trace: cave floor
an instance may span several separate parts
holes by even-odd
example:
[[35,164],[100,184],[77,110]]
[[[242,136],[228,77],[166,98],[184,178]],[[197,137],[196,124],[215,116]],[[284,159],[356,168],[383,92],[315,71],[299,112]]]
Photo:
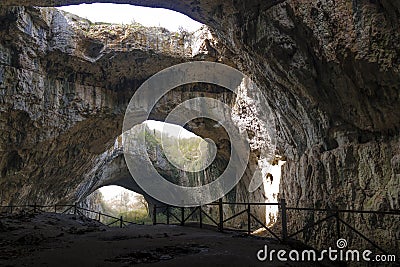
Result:
[[268,249],[291,249],[274,240],[247,236],[234,233],[220,233],[214,230],[168,225],[133,225],[123,228],[107,227],[95,221],[82,216],[43,213],[39,214],[24,214],[0,217],[0,266],[144,266],[269,266],[314,266],[310,263],[266,262],[257,261],[256,252],[268,244]]

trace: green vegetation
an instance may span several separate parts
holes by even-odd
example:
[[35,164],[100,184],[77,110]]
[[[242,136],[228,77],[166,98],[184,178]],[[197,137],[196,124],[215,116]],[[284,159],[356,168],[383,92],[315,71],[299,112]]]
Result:
[[[168,180],[174,183],[187,186],[194,186],[206,182],[205,171],[191,172],[186,172],[170,163],[169,159],[173,160],[175,165],[184,166],[186,170],[200,170],[207,162],[209,155],[208,143],[200,137],[195,136],[187,138],[179,138],[174,135],[164,135],[159,131],[150,129],[146,124],[143,124],[135,130],[133,130],[128,136],[136,146],[136,140],[144,138],[147,152],[156,169]],[[119,218],[123,215],[123,220],[136,223],[152,223],[152,219],[149,215],[152,211],[149,212],[147,204],[143,196],[127,191],[125,191],[111,200],[105,201],[104,198],[100,200],[104,213]],[[167,222],[166,210],[158,210],[157,215],[157,222]],[[112,223],[115,219],[102,216],[102,222],[106,224]],[[219,173],[215,166],[208,171],[209,176]],[[171,209],[171,212],[180,218],[180,210]],[[178,223],[172,215],[170,219],[170,223]],[[194,221],[198,220],[196,212],[193,217]],[[120,222],[117,222],[113,225],[118,226]],[[209,219],[203,218],[206,222]]]
[[146,125],[144,129],[145,134],[146,146],[148,153],[152,153],[156,148],[161,152],[163,157],[165,158],[172,159],[175,165],[180,166],[184,166],[188,170],[197,170],[201,169],[206,164],[209,157],[209,151],[208,143],[200,137],[180,138],[171,135],[167,135],[155,130],[150,130]]
[[[152,221],[149,215],[147,203],[142,195],[139,195],[133,192],[125,191],[108,201],[104,200],[104,197],[101,197],[100,203],[104,214],[110,215],[119,219],[122,215],[124,221],[127,221],[140,224],[144,224],[151,223]],[[117,220],[110,217],[103,216],[102,215],[101,222],[105,224],[109,224]],[[113,226],[118,226],[120,222],[115,222],[117,223],[110,225]]]

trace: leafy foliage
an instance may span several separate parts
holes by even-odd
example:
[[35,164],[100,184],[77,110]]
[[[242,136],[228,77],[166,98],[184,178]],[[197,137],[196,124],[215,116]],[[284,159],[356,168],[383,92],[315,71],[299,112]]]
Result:
[[[148,205],[146,201],[143,196],[127,190],[122,192],[107,202],[102,196],[101,201],[101,205],[104,212],[106,214],[119,218],[122,216],[124,221],[127,221],[137,223],[151,223],[151,219],[149,215],[148,209]],[[108,224],[116,220],[115,219],[103,216],[102,221],[103,223]]]

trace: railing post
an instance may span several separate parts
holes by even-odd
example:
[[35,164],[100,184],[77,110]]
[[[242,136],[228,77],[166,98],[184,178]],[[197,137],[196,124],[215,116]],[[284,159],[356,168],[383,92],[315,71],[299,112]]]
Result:
[[10,214],[14,213],[13,212],[13,207],[14,206],[10,205]]
[[170,209],[169,211],[170,207],[168,205],[166,209],[167,215],[167,225],[169,225],[170,221]]
[[284,241],[286,240],[288,235],[287,226],[287,216],[286,211],[287,213],[286,206],[286,202],[284,198],[282,198],[281,201],[281,209],[282,227],[282,240]]
[[124,227],[123,226],[123,216],[120,216],[120,228]]
[[34,202],[33,212],[36,213],[37,207],[36,208],[37,204],[35,203]]
[[200,227],[201,229],[203,225],[202,222],[202,208],[203,207],[199,206],[199,215]]
[[336,227],[337,237],[338,239],[341,238],[340,223],[339,217],[339,213],[337,210],[335,214],[336,220]]
[[153,209],[153,225],[156,225],[157,224],[156,215],[156,207],[157,209],[156,204],[154,204]]
[[219,212],[219,223],[218,227],[220,232],[223,232],[223,207],[222,198],[220,198],[218,202]]
[[57,213],[57,204],[55,204],[54,207],[54,212]]
[[250,216],[251,212],[250,214],[250,205],[248,202],[247,207],[247,224],[248,228],[247,231],[249,236],[251,233],[251,222],[250,218],[251,220]]
[[183,220],[185,220],[184,215],[184,207],[181,207],[181,226],[184,226],[185,221]]
[[98,212],[98,220],[100,223],[101,217],[101,212]]

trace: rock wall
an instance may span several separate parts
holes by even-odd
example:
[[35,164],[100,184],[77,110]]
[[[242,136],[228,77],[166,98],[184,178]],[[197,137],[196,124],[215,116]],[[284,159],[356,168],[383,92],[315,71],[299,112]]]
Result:
[[[183,171],[176,168],[168,162],[159,142],[152,140],[152,149],[147,149],[151,160],[158,172],[167,179],[178,184],[196,186],[213,181],[225,170],[230,158],[230,144],[229,137],[223,127],[216,127],[216,121],[199,118],[188,123],[185,127],[204,138],[213,139],[217,146],[217,153],[215,161],[211,166],[204,171],[193,173]],[[115,144],[97,158],[93,168],[86,171],[78,190],[80,198],[83,198],[91,192],[103,186],[114,184],[119,185],[144,195],[150,206],[154,204],[162,204],[142,190],[131,176],[128,170],[123,156],[122,137],[115,139]],[[167,94],[157,103],[150,116],[151,119],[164,120],[168,111],[185,101],[197,97],[211,97],[229,105],[234,105],[237,101],[229,90],[213,85],[196,83],[178,87]],[[237,186],[224,197],[225,202],[262,202],[265,198],[265,193],[262,186],[253,192],[249,192],[249,184],[253,177],[254,172],[259,164],[260,151],[264,149],[264,145],[259,142],[261,131],[254,134],[250,140],[251,146],[251,159],[245,174]],[[241,130],[254,130],[255,125],[260,127],[254,114],[248,111],[246,116],[254,125],[239,125]],[[226,218],[242,210],[242,206],[227,205],[225,211]],[[263,221],[266,215],[264,207],[256,207],[253,211]],[[184,106],[192,111],[204,108],[200,103],[192,102],[191,106]],[[235,219],[233,225],[242,225],[246,218],[246,214]],[[144,157],[140,152],[138,145],[133,144],[132,154]],[[145,166],[145,162],[137,162],[137,166]],[[216,209],[213,216],[217,218],[218,214]],[[238,112],[244,116],[243,112]]]
[[138,25],[123,26],[113,25],[95,25],[83,19],[59,11],[53,8],[17,7],[9,7],[0,9],[1,28],[0,33],[0,126],[1,132],[0,149],[2,153],[0,164],[1,175],[0,184],[0,202],[17,204],[26,202],[49,203],[56,201],[70,202],[82,198],[82,192],[78,190],[86,173],[100,160],[99,156],[113,144],[115,139],[121,132],[123,115],[128,101],[141,82],[156,72],[169,66],[193,59],[192,53],[199,57],[207,57],[207,50],[201,47],[195,52],[191,46],[205,40],[209,34],[206,29],[196,37],[182,33],[171,33],[161,28],[148,28]]
[[[365,1],[350,2],[310,1],[293,1],[273,7],[244,25],[242,35],[246,45],[242,49],[249,49],[248,69],[256,70],[256,79],[264,79],[267,86],[266,94],[273,100],[271,104],[276,110],[282,138],[280,149],[288,160],[283,169],[280,193],[287,201],[289,206],[303,207],[378,210],[399,209],[399,179],[395,163],[399,153],[399,55],[399,24],[380,3],[372,3]],[[391,216],[346,215],[345,219],[388,250],[396,253],[400,251],[398,218]],[[315,232],[310,231],[299,237],[318,247],[323,248],[333,244],[334,225],[330,221]],[[291,212],[291,233],[312,221],[322,218],[325,214],[300,212]],[[349,247],[371,247],[346,228],[342,228],[341,235],[349,241]]]
[[[225,55],[215,51],[224,49],[206,27],[192,34],[186,32],[172,33],[162,28],[147,28],[138,24],[126,25],[116,25],[94,24],[82,18],[51,8],[23,7],[2,8],[1,20],[5,22],[2,32],[2,57],[4,61],[0,67],[2,75],[1,86],[2,137],[1,150],[5,152],[1,159],[0,200],[4,204],[71,202],[82,200],[98,187],[111,183],[123,185],[141,193],[141,189],[132,182],[123,160],[115,160],[121,153],[112,145],[121,132],[121,123],[128,101],[141,82],[156,72],[169,66],[190,60],[206,60],[219,61],[229,65],[235,65]],[[151,115],[151,119],[163,120],[171,109],[185,100],[198,96],[204,96],[216,98],[229,105],[235,105],[234,97],[226,89],[205,85],[194,84],[179,88],[162,98]],[[226,144],[226,133],[216,131],[214,125],[200,120],[186,126],[200,135],[214,139],[217,144]],[[231,195],[238,201],[263,201],[262,190],[250,195],[247,190],[257,158],[253,160],[239,190]],[[229,155],[228,146],[220,150],[219,160],[224,163]],[[256,140],[262,133],[256,132],[253,136]],[[260,210],[261,218],[266,213]]]
[[[238,55],[242,52],[243,67],[251,71],[255,80],[262,84],[276,114],[280,139],[280,153],[288,158],[284,166],[280,189],[280,197],[285,197],[289,206],[302,207],[383,210],[399,209],[399,179],[396,163],[399,156],[399,94],[400,90],[399,59],[399,9],[383,1],[287,1],[258,11],[242,7],[221,29],[221,39],[230,41],[229,45]],[[398,217],[394,216],[376,216],[346,215],[345,219],[385,248],[398,254],[400,250]],[[334,226],[330,223],[324,225],[315,232],[311,231],[299,237],[322,249],[333,244]],[[290,233],[309,223],[324,216],[320,213],[290,212]],[[348,239],[350,247],[371,247],[346,228],[342,228],[342,237]]]

